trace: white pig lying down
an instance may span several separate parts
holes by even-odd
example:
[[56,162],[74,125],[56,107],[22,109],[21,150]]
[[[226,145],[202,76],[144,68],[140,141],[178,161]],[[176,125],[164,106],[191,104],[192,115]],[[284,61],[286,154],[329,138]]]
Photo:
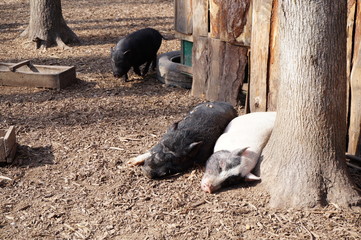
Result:
[[224,132],[218,139],[214,148],[214,152],[207,161],[205,173],[201,182],[201,187],[203,191],[213,193],[222,187],[240,182],[243,180],[248,181],[255,181],[261,179],[251,173],[257,163],[263,148],[264,148],[267,143],[273,129],[276,116],[276,112],[256,112],[236,117],[229,123]]

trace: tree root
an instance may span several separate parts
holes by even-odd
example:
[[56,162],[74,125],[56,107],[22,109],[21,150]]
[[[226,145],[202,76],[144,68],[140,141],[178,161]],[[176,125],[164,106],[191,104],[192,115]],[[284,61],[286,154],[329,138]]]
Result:
[[60,37],[56,37],[56,38],[55,40],[58,46],[59,47],[64,50],[67,50],[71,48],[72,47],[70,47],[64,43],[62,39]]
[[[56,46],[64,50],[67,50],[71,48],[71,47],[66,44],[73,43],[80,43],[80,41],[76,34],[68,27],[65,25],[63,28],[56,33],[50,34],[46,37],[42,36],[40,36],[37,34],[32,35],[29,26],[20,34],[20,37],[27,37],[30,41],[35,42],[35,45],[36,49],[45,50],[49,47]],[[46,40],[43,39],[48,39]]]

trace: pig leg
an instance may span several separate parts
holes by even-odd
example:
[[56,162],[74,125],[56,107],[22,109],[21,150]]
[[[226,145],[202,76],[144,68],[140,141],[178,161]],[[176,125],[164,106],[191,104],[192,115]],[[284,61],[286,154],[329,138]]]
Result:
[[124,81],[127,82],[128,82],[128,75],[126,73],[123,77]]
[[142,76],[140,71],[139,66],[133,66],[133,69],[136,74],[140,76]]
[[149,69],[149,67],[151,63],[151,61],[148,61],[145,66],[143,70],[143,72],[142,76],[145,76]]
[[245,181],[249,181],[248,182],[252,181],[256,181],[261,180],[261,178],[254,175],[255,174],[249,173],[245,176]]
[[136,166],[143,165],[145,161],[146,160],[151,157],[151,153],[149,151],[136,157],[131,159],[127,162],[129,165]]
[[155,54],[152,60],[152,70],[155,70],[157,61],[157,55]]

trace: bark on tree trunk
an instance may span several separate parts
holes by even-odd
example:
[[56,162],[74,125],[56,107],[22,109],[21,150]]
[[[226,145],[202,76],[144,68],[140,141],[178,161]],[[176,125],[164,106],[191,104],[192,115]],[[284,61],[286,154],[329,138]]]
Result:
[[297,1],[287,0],[279,0],[278,4],[280,44],[280,84],[277,109],[277,118],[272,135],[263,153],[263,159],[260,166],[262,183],[269,191],[271,196],[270,203],[271,207],[309,207],[334,203],[342,206],[360,204],[360,195],[354,188],[348,174],[345,162],[346,136],[346,124],[345,120],[346,108],[346,22],[347,0],[326,0],[322,1],[304,0]]
[[36,42],[36,48],[46,48],[51,46],[56,45],[62,48],[66,48],[68,43],[78,43],[79,40],[75,33],[68,27],[62,15],[61,0],[30,0],[30,18],[29,25],[21,35],[22,36],[26,36],[32,41]]

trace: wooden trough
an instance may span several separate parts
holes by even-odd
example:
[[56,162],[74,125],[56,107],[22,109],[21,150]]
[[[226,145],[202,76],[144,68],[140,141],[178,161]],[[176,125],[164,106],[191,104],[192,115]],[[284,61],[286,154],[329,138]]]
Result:
[[56,89],[61,89],[66,87],[74,82],[76,78],[75,66],[58,66],[38,65],[34,65],[29,61],[31,60],[27,60],[19,63],[8,63],[0,62],[0,85],[9,86],[36,87]]
[[16,141],[15,128],[16,127],[12,126],[5,130],[0,129],[0,163],[10,163],[12,162],[16,152],[17,145]]

